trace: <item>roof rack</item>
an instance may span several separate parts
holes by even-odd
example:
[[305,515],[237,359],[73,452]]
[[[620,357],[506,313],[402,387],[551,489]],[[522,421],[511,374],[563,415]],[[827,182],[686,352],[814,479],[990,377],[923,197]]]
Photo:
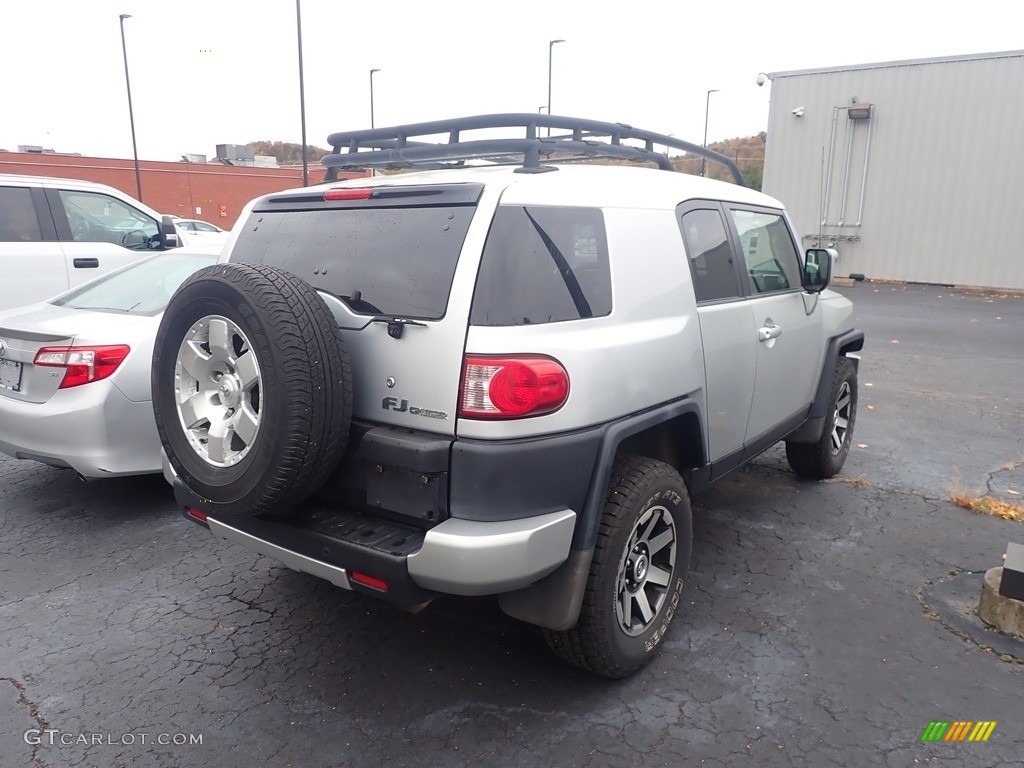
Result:
[[[598,158],[611,158],[654,163],[662,170],[675,170],[664,153],[655,151],[655,145],[682,150],[725,165],[738,185],[744,186],[742,174],[730,158],[707,148],[669,136],[635,128],[626,124],[530,113],[504,113],[464,117],[412,124],[334,133],[327,138],[334,152],[323,157],[322,162],[327,168],[326,181],[336,180],[339,170],[374,168],[418,168],[429,169],[465,167],[467,160],[480,160],[495,164],[521,164],[520,172],[541,172],[556,170],[549,165],[541,165],[542,156],[548,164]],[[462,139],[463,132],[510,128],[523,130],[521,137]],[[447,141],[421,141],[423,137],[438,136],[448,134]],[[642,142],[642,146],[622,143],[626,140]],[[546,128],[549,135],[541,137],[539,128]],[[561,133],[551,134],[551,128]]]

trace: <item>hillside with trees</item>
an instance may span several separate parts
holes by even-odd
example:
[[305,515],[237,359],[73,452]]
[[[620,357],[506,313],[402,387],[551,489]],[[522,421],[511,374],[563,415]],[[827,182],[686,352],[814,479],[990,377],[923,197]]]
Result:
[[[754,136],[735,138],[709,144],[709,148],[727,156],[735,162],[743,175],[746,186],[757,190],[761,189],[763,174],[766,133],[762,132]],[[698,155],[689,155],[670,155],[671,162],[677,170],[695,175],[701,175],[701,159]],[[708,161],[707,166],[707,177],[731,182],[731,176],[726,166]]]

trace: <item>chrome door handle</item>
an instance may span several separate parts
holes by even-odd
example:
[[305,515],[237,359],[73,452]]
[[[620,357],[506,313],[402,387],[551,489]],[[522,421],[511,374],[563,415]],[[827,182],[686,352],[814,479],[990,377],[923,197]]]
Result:
[[773,325],[767,326],[767,325],[758,329],[758,340],[762,342],[766,342],[772,339],[774,339],[780,336],[783,330],[779,326]]

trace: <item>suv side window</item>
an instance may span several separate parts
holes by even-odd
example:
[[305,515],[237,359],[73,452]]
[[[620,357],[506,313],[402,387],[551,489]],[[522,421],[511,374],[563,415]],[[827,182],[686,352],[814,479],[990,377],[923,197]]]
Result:
[[581,208],[502,206],[497,209],[482,256],[470,319],[472,324],[486,326],[510,326],[556,322],[606,316],[613,309],[607,241],[603,216],[599,209]]
[[23,187],[0,187],[0,242],[38,242],[42,240],[42,233],[33,202],[30,189]]
[[159,231],[159,225],[154,219],[117,199],[101,193],[66,190],[60,190],[59,194],[71,233],[72,239],[77,242],[108,242],[133,250],[147,250]]
[[799,257],[786,222],[780,214],[732,209],[730,213],[737,231],[745,263],[751,295],[793,290],[801,287],[801,271]]
[[682,216],[683,235],[693,280],[695,294],[697,302],[705,302],[736,298],[740,295],[733,258],[733,252],[729,243],[726,228],[720,212],[715,209],[698,209],[689,211]]

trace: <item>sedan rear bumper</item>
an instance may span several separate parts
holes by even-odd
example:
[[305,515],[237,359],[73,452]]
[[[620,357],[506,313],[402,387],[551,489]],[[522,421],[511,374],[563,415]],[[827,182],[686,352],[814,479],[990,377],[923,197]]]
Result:
[[127,399],[111,381],[104,380],[57,392],[46,403],[25,403],[0,395],[0,451],[16,458],[33,460],[54,466],[70,468],[89,478],[152,473],[161,471],[160,444],[150,401],[135,402]]

